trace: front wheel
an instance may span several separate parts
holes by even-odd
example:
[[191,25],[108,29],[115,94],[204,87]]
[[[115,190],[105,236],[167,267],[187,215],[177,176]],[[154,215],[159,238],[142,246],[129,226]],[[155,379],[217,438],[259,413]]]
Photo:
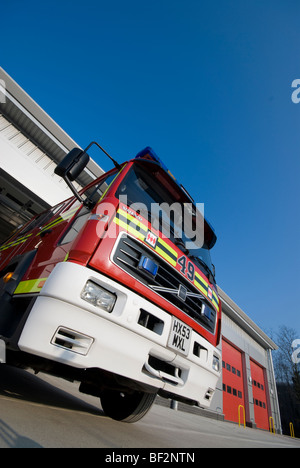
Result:
[[106,390],[100,394],[102,408],[105,414],[113,419],[120,421],[131,423],[137,422],[139,420],[147,413],[153,404],[156,397],[156,393],[152,394],[138,391],[132,391],[128,392],[112,390]]

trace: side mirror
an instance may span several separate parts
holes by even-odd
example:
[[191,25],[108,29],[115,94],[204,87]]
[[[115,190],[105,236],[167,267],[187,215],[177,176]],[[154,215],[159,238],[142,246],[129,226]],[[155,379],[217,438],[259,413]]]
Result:
[[77,191],[75,187],[72,183],[80,174],[87,165],[90,158],[87,152],[89,148],[93,145],[97,146],[109,157],[116,167],[120,170],[121,166],[96,142],[91,142],[84,151],[79,148],[73,148],[57,166],[54,171],[55,174],[63,178],[77,199],[87,207],[91,208],[95,205],[91,200],[87,199],[83,199],[81,195]]
[[66,177],[70,181],[74,181],[79,175],[87,165],[90,159],[88,154],[82,150],[78,148],[72,149],[58,165],[53,172],[65,179]]
[[90,159],[88,154],[84,151],[78,148],[72,149],[58,165],[53,172],[63,178],[77,199],[82,203],[90,208],[92,205],[91,201],[87,199],[83,199],[77,191],[75,187],[72,183],[79,175],[87,165]]

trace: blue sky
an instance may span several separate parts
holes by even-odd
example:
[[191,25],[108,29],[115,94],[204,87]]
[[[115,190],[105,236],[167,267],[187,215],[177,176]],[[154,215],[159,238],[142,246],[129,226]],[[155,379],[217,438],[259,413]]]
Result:
[[[35,1],[11,0],[1,5],[1,35],[0,64],[77,143],[83,146],[95,139],[119,161],[127,160],[147,145],[151,146],[197,201],[205,203],[205,213],[216,230],[218,241],[212,253],[219,285],[265,332],[275,331],[283,324],[295,329],[300,337],[299,297],[300,259],[299,243],[300,105],[291,102],[292,81],[300,78],[300,30],[299,26],[300,4],[298,0],[216,0],[212,2],[201,0],[85,0]],[[100,153],[93,153],[93,157],[107,170],[110,166]]]

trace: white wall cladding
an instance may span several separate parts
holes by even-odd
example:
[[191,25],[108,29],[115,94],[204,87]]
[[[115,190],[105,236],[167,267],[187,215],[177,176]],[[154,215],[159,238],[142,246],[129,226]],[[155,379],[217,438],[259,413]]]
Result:
[[[19,130],[2,115],[0,115],[0,164],[2,169],[15,178],[27,187],[39,197],[50,205],[54,205],[71,196],[72,194],[68,187],[62,179],[53,173],[57,164],[42,151]],[[76,188],[81,189],[80,185],[75,183]]]

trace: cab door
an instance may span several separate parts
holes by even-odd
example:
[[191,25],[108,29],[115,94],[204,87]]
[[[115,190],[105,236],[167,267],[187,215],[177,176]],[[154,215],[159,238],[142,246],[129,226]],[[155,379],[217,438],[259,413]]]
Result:
[[60,211],[55,213],[54,215],[35,230],[32,236],[30,243],[26,248],[30,250],[36,250],[36,254],[34,260],[22,280],[18,288],[16,289],[15,294],[30,293],[34,293],[39,292],[46,280],[57,263],[64,261],[68,252],[68,245],[62,246],[58,244],[59,239],[73,219],[82,208],[80,202],[73,198],[69,203],[64,203]]
[[[96,246],[99,240],[96,230],[93,227],[93,235],[87,232],[88,224],[92,214],[97,211],[97,206],[101,199],[108,190],[109,186],[116,177],[117,171],[113,170],[96,180],[82,191],[82,196],[94,204],[94,208],[85,205],[75,198],[70,199],[55,216],[39,227],[32,244],[38,250],[34,261],[23,280],[25,288],[30,280],[29,286],[35,289],[30,292],[39,292],[55,265],[68,259],[70,250],[80,241],[91,249]],[[84,256],[80,258],[76,259],[79,263],[86,264]],[[16,292],[29,292],[19,288]]]

